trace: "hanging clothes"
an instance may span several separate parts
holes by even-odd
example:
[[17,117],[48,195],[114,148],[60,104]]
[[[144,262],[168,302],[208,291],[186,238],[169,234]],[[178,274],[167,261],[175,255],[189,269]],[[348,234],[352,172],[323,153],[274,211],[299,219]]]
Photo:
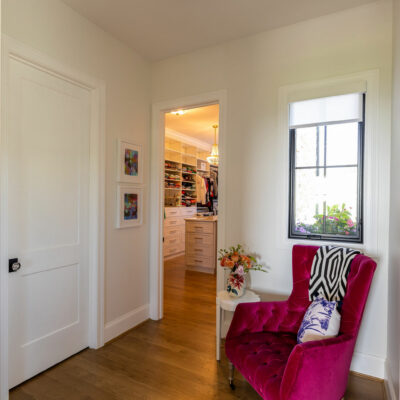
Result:
[[206,185],[205,180],[202,176],[198,175],[196,175],[196,185],[197,199],[197,203],[204,204],[206,204],[207,201],[206,200],[207,189]]
[[213,187],[214,199],[217,199],[218,197],[218,170],[215,170],[213,167],[210,172],[210,177],[212,181]]

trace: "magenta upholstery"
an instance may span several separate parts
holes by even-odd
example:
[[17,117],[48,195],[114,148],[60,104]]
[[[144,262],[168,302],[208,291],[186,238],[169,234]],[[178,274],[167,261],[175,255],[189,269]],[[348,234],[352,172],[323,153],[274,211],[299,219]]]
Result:
[[353,260],[348,278],[346,295],[343,301],[341,326],[339,336],[335,338],[297,344],[296,337],[305,312],[310,303],[308,296],[308,287],[313,259],[318,247],[297,245],[293,249],[292,259],[293,281],[293,289],[288,301],[278,302],[244,303],[237,306],[226,340],[225,349],[229,359],[261,396],[265,400],[304,400],[308,399],[319,400],[340,400],[345,393],[350,365],[364,309],[376,264],[371,258],[360,254]]

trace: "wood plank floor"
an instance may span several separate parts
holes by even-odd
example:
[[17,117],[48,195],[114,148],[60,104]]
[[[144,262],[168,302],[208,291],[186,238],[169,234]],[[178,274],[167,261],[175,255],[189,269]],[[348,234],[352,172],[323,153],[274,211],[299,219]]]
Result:
[[[98,350],[85,350],[12,390],[10,394],[10,400],[47,400],[60,399],[111,400],[115,399],[144,400],[196,400],[261,399],[248,383],[237,373],[236,378],[237,389],[232,393],[227,383],[227,361],[224,357],[219,364],[215,360],[215,277],[206,274],[185,270],[183,257],[166,262],[165,269],[165,319],[157,322],[149,320]],[[351,375],[346,400],[379,400],[384,399],[383,383]]]

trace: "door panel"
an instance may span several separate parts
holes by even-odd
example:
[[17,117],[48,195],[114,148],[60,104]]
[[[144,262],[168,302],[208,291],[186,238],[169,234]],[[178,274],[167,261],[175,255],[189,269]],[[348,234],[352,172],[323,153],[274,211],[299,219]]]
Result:
[[88,206],[90,115],[90,94],[86,89],[47,71],[11,58],[10,63],[6,108],[8,147],[8,203],[9,225],[9,258],[19,257],[22,267],[18,272],[9,275],[9,352],[10,356],[9,387],[14,386],[83,349],[88,346]]

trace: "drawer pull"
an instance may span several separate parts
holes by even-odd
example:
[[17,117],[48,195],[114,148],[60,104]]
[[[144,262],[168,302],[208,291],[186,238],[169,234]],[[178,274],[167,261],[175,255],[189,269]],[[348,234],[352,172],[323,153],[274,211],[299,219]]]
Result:
[[196,260],[196,259],[193,261],[200,263],[202,263],[202,260]]
[[201,240],[202,242],[203,238],[201,237],[195,237],[196,240]]
[[201,252],[204,250],[202,249],[193,249],[197,252]]

